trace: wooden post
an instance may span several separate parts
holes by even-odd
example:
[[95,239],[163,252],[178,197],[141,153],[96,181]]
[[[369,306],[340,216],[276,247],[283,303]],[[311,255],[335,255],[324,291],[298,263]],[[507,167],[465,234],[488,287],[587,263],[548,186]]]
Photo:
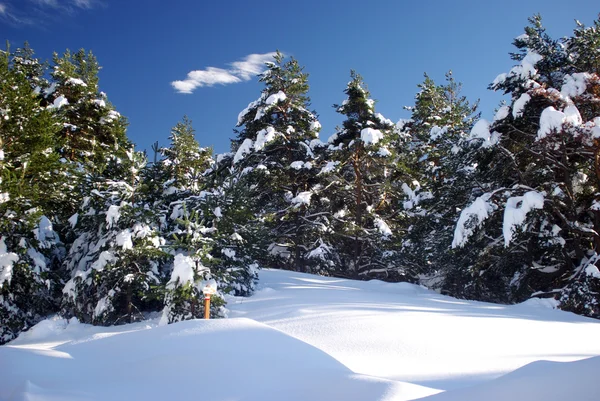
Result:
[[209,294],[205,294],[204,299],[204,319],[210,319],[210,303],[211,295]]

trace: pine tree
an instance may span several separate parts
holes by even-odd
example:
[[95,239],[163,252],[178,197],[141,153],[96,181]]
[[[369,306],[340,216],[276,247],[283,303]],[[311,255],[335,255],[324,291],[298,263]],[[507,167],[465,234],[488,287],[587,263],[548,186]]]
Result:
[[161,149],[166,158],[161,161],[165,174],[164,190],[162,203],[167,209],[164,232],[169,248],[175,259],[166,288],[162,322],[169,323],[202,316],[201,284],[207,280],[215,280],[219,290],[211,302],[213,316],[223,315],[224,294],[241,295],[251,295],[256,277],[254,260],[247,255],[246,242],[254,243],[247,234],[256,232],[243,225],[249,221],[247,206],[251,201],[238,191],[243,188],[234,185],[233,176],[227,171],[222,175],[225,166],[231,166],[231,159],[218,157],[216,161],[211,158],[211,150],[200,147],[194,137],[191,121],[184,119],[183,123],[177,124],[172,131],[170,148]]
[[85,197],[80,210],[69,219],[77,235],[64,264],[71,277],[63,289],[63,313],[68,316],[76,316],[80,321],[101,325],[121,324],[143,319],[143,312],[161,309],[160,290],[166,267],[173,258],[165,251],[166,240],[162,237],[160,211],[153,208],[139,189],[143,187],[140,182],[140,173],[146,162],[144,154],[131,150],[125,166],[130,173],[129,179],[119,181],[101,177],[96,180],[93,191]]
[[469,134],[476,147],[478,165],[475,177],[480,184],[480,191],[473,194],[472,204],[463,209],[455,234],[454,245],[459,248],[468,241],[479,253],[469,268],[474,293],[486,299],[508,302],[520,301],[532,295],[555,296],[560,299],[561,307],[592,316],[599,316],[597,253],[599,244],[596,205],[599,181],[596,135],[598,128],[598,89],[600,85],[598,71],[581,69],[595,66],[589,56],[596,50],[585,48],[586,44],[594,44],[599,36],[597,22],[592,29],[578,26],[574,37],[556,41],[546,34],[538,15],[530,19],[531,25],[514,42],[520,52],[513,57],[520,63],[495,80],[491,88],[511,93],[512,103],[499,109],[492,123],[480,119]]
[[117,162],[125,157],[130,145],[125,133],[127,123],[109,102],[105,93],[99,91],[98,82],[98,74],[100,67],[94,55],[82,49],[74,54],[67,50],[61,58],[55,53],[53,58],[52,85],[45,92],[47,102],[59,112],[64,120],[63,127],[59,134],[61,142],[61,153],[67,160],[80,163],[86,171],[94,173],[104,172],[108,163]]
[[265,85],[260,98],[250,104],[239,114],[237,138],[232,141],[233,157],[233,174],[237,176],[237,185],[246,186],[252,197],[256,219],[265,223],[266,242],[270,243],[268,251],[270,258],[266,258],[264,252],[254,255],[266,265],[306,271],[313,262],[307,255],[319,244],[319,228],[323,226],[323,215],[313,212],[320,201],[319,194],[321,189],[313,147],[317,141],[320,125],[314,113],[309,111],[308,76],[293,58],[285,62],[282,53],[277,53],[273,63],[267,63],[267,70],[260,79]]
[[454,80],[451,71],[446,76],[446,84],[437,85],[426,73],[424,82],[419,87],[411,120],[405,123],[402,130],[411,138],[407,148],[403,151],[411,156],[409,162],[411,174],[414,178],[414,188],[404,188],[409,198],[404,204],[406,212],[410,219],[410,225],[403,239],[402,255],[403,261],[413,273],[412,276],[421,275],[421,280],[429,286],[443,285],[446,274],[452,267],[452,256],[450,252],[453,228],[458,218],[458,211],[467,201],[473,185],[469,172],[472,168],[463,146],[476,117],[475,113],[476,106],[469,104],[465,97],[460,95],[461,85]]
[[396,212],[399,188],[396,181],[392,177],[400,178],[401,173],[395,163],[399,161],[395,154],[399,139],[394,124],[375,111],[374,104],[359,75],[352,71],[350,81],[345,91],[347,98],[341,105],[336,105],[337,111],[347,117],[342,126],[329,140],[327,159],[323,172],[329,174],[326,195],[329,200],[332,218],[330,226],[331,236],[330,248],[336,249],[337,273],[365,278],[399,279],[397,275],[402,273],[397,267],[394,249],[397,222],[402,218],[401,214]]
[[41,106],[32,79],[39,78],[38,72],[43,68],[33,56],[33,52],[28,48],[12,53],[0,51],[0,216],[0,317],[0,343],[10,340],[23,330],[34,324],[56,308],[55,292],[57,283],[57,266],[64,250],[60,239],[53,228],[67,189],[66,179],[67,169],[60,161],[55,140],[56,125],[59,121],[51,110]]

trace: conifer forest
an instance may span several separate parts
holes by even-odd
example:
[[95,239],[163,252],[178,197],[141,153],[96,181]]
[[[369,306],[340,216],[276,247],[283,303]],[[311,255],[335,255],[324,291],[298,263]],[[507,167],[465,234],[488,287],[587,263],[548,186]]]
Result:
[[229,153],[218,154],[196,142],[192,121],[184,117],[165,133],[165,145],[139,152],[127,136],[128,121],[111,103],[98,80],[99,64],[91,50],[57,52],[49,62],[38,58],[28,43],[0,52],[0,344],[8,342],[52,313],[104,327],[144,320],[153,312],[169,323],[203,316],[202,282],[216,279],[219,290],[212,303],[213,315],[223,314],[224,294],[247,296],[253,293],[259,268],[277,268],[334,277],[416,283],[453,297],[507,304],[518,303],[534,297],[555,299],[560,309],[600,319],[600,19],[589,26],[576,23],[570,37],[554,38],[548,35],[539,16],[532,16],[523,33],[514,40],[513,67],[490,83],[489,89],[508,95],[505,103],[499,105],[491,122],[481,118],[476,99],[464,98],[458,78],[448,72],[444,82],[435,82],[426,74],[416,90],[410,119],[394,122],[377,112],[375,98],[357,71],[351,71],[348,84],[339,90],[343,103],[334,105],[343,122],[339,127],[322,127],[309,99],[309,76],[298,60],[278,53],[260,76],[263,89],[250,104],[240,106]]

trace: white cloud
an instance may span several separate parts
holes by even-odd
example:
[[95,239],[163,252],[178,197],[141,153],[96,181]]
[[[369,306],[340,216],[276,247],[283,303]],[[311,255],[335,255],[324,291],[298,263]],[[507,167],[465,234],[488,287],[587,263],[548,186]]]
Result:
[[104,0],[0,0],[0,24],[5,23],[14,27],[35,25],[40,26],[45,26],[53,22],[59,21],[65,16],[75,16],[79,11],[89,10],[99,7],[106,7]]
[[85,9],[89,9],[93,7],[94,5],[94,1],[92,0],[73,0],[72,3],[77,7]]
[[60,5],[57,0],[29,0],[31,1],[39,6],[49,7],[54,8],[58,8],[61,6]]
[[238,61],[230,63],[231,68],[227,69],[212,67],[208,67],[203,70],[195,70],[188,73],[185,80],[178,80],[170,83],[176,91],[180,93],[190,94],[196,89],[200,87],[218,85],[216,84],[224,85],[246,81],[261,73],[266,69],[265,62],[273,60],[275,52],[261,54],[251,54]]

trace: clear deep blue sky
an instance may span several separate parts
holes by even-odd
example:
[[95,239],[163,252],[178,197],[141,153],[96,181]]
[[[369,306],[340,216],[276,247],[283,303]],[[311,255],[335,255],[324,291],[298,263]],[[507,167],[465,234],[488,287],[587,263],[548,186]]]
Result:
[[342,101],[351,68],[363,75],[380,113],[394,121],[410,117],[402,106],[411,105],[425,71],[440,84],[448,70],[453,70],[455,78],[463,83],[463,94],[473,101],[480,97],[483,117],[491,117],[502,96],[485,89],[497,74],[508,71],[513,64],[508,55],[513,38],[521,34],[529,16],[540,12],[552,37],[571,35],[575,18],[588,25],[597,17],[600,7],[598,0],[560,0],[451,1],[349,0],[260,1],[142,0],[0,0],[0,39],[7,39],[14,48],[27,40],[41,59],[50,59],[53,51],[84,48],[93,51],[103,68],[100,74],[100,86],[120,113],[129,118],[128,136],[142,149],[149,149],[154,141],[166,146],[170,129],[186,114],[192,119],[199,142],[204,146],[214,146],[216,152],[228,151],[238,113],[259,96],[262,86],[256,78],[231,84],[199,87],[190,94],[177,93],[170,82],[185,79],[190,71],[213,67],[232,70],[230,63],[241,60],[249,54],[264,54],[277,49],[296,58],[309,74],[310,96],[323,126],[321,137],[325,140],[342,120],[331,106]]

